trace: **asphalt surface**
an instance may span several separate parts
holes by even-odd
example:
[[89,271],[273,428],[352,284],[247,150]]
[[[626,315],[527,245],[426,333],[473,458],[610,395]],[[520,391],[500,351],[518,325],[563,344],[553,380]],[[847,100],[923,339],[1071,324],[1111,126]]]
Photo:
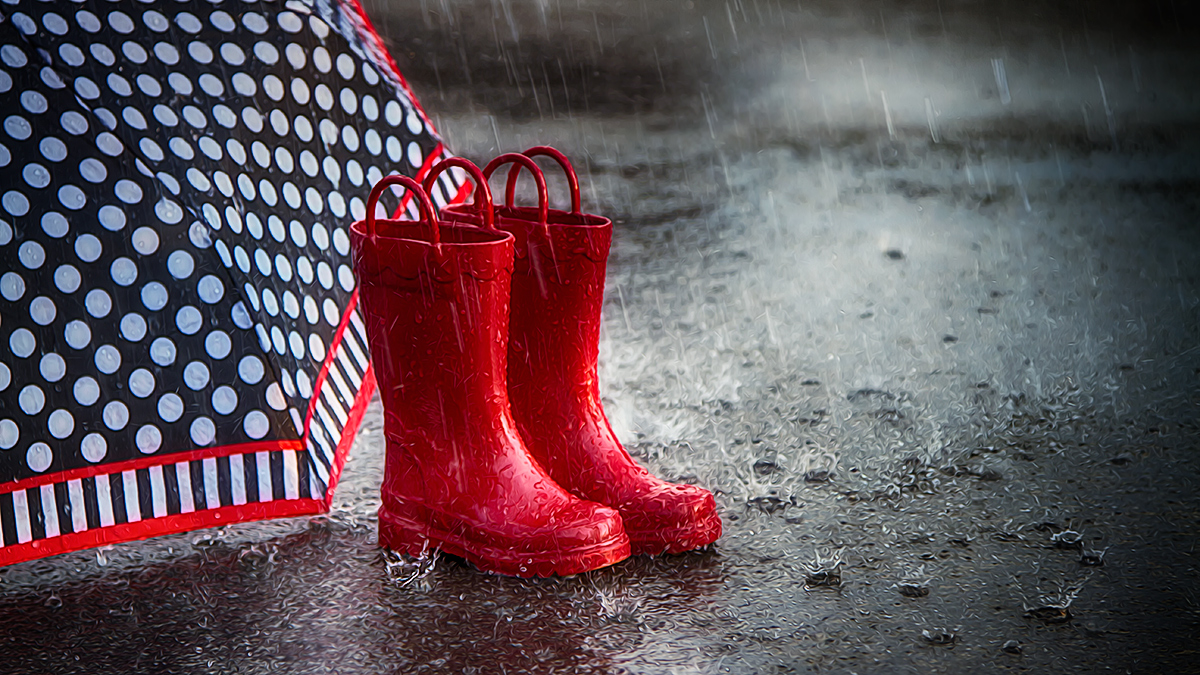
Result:
[[537,144],[555,144],[577,161],[587,207],[617,221],[610,261],[600,375],[609,417],[632,452],[657,474],[715,491],[727,534],[710,550],[663,558],[634,558],[606,570],[565,579],[519,580],[483,575],[456,559],[403,560],[380,552],[373,542],[383,453],[378,403],[369,412],[329,517],[236,526],[62,556],[0,570],[0,672],[604,672],[675,673],[1200,672],[1200,574],[1196,567],[1200,380],[1200,103],[1197,16],[1182,3],[828,2],[427,2],[367,5],[418,95],[453,150],[477,161]]

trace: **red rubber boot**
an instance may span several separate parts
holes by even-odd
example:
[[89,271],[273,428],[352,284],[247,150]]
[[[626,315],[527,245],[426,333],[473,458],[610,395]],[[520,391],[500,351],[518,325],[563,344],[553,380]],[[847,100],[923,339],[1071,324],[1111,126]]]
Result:
[[[419,184],[407,177],[389,175],[374,187],[367,205],[367,219],[350,227],[373,365],[385,410],[386,461],[379,518],[381,546],[415,555],[434,548],[467,559],[482,570],[523,577],[573,574],[610,565],[627,557],[631,551],[617,511],[573,496],[552,481],[529,455],[511,417],[506,388],[509,289],[514,240],[507,234],[460,226],[440,227],[431,203]],[[374,220],[376,203],[383,188],[401,183],[419,199],[424,221]]]
[[[602,408],[597,379],[598,343],[607,259],[613,227],[610,219],[580,213],[578,181],[567,159],[552,148],[532,148],[525,156],[548,155],[560,162],[570,179],[572,211],[547,210],[543,200],[537,209],[507,206],[497,208],[499,227],[516,237],[516,258],[513,278],[508,369],[509,395],[514,417],[531,453],[560,485],[579,497],[612,506],[620,512],[635,554],[679,553],[715,542],[723,528],[711,493],[699,487],[669,483],[654,476],[637,464],[617,439]],[[511,205],[517,174],[533,163],[502,154],[484,169],[485,178],[509,160],[517,163],[509,177],[507,200]],[[469,214],[470,208],[454,207],[450,213]]]

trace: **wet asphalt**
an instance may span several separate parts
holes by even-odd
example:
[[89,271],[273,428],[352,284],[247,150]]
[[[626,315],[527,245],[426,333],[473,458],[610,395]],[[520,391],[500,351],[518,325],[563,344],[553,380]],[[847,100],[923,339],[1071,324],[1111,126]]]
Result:
[[679,673],[1200,672],[1200,576],[1196,563],[1200,429],[1200,160],[1197,17],[1184,3],[834,2],[538,2],[428,0],[366,7],[451,149],[474,160],[547,142],[563,149],[579,166],[586,206],[615,220],[601,347],[601,381],[609,418],[633,455],[661,476],[713,489],[726,524],[726,536],[708,551],[630,561],[569,579],[520,580],[484,575],[455,559],[406,560],[379,552],[373,540],[383,453],[378,402],[369,410],[329,517],[241,525],[66,555],[0,570],[0,673],[590,672]]

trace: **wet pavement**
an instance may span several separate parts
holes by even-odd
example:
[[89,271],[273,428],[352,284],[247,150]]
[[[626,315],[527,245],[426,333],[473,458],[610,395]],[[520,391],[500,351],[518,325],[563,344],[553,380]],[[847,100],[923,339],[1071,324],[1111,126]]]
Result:
[[784,673],[789,672],[1200,672],[1200,579],[1195,556],[1200,520],[1194,491],[1200,474],[1200,190],[1197,22],[1183,3],[817,2],[546,2],[432,1],[367,7],[452,149],[477,161],[544,142],[559,146],[579,164],[587,206],[616,220],[601,348],[601,380],[609,417],[633,454],[662,477],[706,486],[717,494],[727,533],[711,550],[664,558],[634,558],[606,570],[565,579],[519,580],[484,575],[453,559],[410,561],[383,554],[373,545],[382,457],[379,404],[369,411],[329,517],[241,525],[66,555],[0,570],[0,672],[474,672]]

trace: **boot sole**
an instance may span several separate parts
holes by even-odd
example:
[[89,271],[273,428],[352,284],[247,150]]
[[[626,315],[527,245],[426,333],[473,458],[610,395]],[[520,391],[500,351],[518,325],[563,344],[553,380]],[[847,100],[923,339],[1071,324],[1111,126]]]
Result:
[[632,555],[648,555],[677,554],[693,550],[715,542],[722,534],[722,523],[718,513],[714,510],[701,521],[688,526],[666,530],[627,531],[631,544]]
[[470,543],[460,537],[390,513],[381,508],[379,516],[379,544],[385,548],[415,556],[434,549],[465,559],[482,571],[520,578],[558,576],[568,576],[609,566],[627,558],[632,554],[629,538],[622,532],[608,540],[584,547],[533,552],[522,552]]

